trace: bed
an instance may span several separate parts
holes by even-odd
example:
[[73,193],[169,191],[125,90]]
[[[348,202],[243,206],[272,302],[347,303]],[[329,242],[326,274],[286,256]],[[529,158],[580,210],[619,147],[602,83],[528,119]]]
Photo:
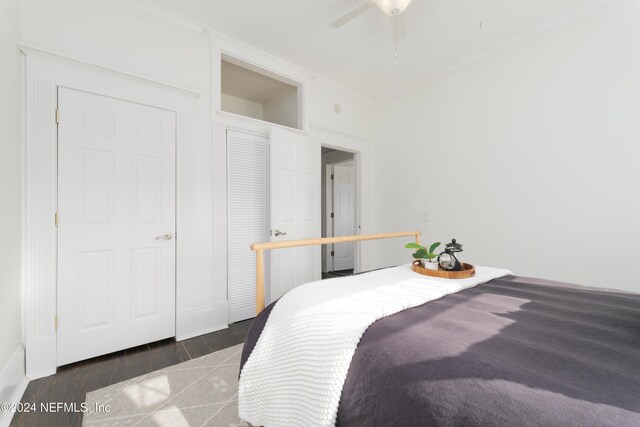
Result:
[[[332,368],[332,337],[358,335],[346,324],[350,311],[371,313],[362,307],[381,305],[368,288],[370,283],[383,283],[374,290],[385,300],[411,286],[426,288],[451,285],[416,281],[408,265],[394,268],[300,286],[301,291],[289,294],[260,311],[249,330],[241,359],[239,407],[241,416],[254,425],[427,426],[517,426],[640,426],[640,295],[522,277],[494,270],[478,270],[487,278],[433,298],[422,304],[411,294],[412,303],[406,308],[371,319],[355,342],[354,349],[336,348],[337,360],[347,367],[343,372]],[[349,301],[329,317],[321,310],[341,301],[327,294],[344,288],[358,288]],[[294,335],[297,324],[311,317],[315,320],[309,332],[303,324],[304,338]],[[292,300],[312,297],[310,301],[290,312]],[[386,281],[401,277],[386,294],[379,294]],[[315,343],[314,336],[326,337]],[[346,322],[335,321],[342,316]]]

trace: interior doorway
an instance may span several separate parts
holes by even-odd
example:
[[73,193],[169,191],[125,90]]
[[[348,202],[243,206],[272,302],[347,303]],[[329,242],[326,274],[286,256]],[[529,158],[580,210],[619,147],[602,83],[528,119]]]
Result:
[[[353,153],[322,147],[322,237],[344,236],[357,234],[356,208],[357,192],[356,179],[357,174],[355,157]],[[342,243],[333,245],[324,245],[322,252],[322,266],[323,278],[342,276],[353,274],[355,266],[355,243]]]

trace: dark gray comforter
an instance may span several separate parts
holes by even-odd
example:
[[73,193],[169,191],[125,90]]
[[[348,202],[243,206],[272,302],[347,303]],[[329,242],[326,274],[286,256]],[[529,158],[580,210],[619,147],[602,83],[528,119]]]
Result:
[[[366,330],[353,357],[342,393],[336,425],[366,426],[640,426],[640,295],[582,287],[543,280],[507,276],[376,321]],[[272,304],[253,321],[243,351],[241,368],[252,351],[272,308]]]

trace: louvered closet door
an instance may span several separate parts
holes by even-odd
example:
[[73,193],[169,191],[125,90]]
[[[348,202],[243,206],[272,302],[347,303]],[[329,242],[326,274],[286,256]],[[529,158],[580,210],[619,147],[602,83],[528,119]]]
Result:
[[268,191],[269,139],[235,131],[227,131],[228,181],[228,287],[229,321],[231,323],[255,317],[255,255],[249,247],[253,243],[268,240]]

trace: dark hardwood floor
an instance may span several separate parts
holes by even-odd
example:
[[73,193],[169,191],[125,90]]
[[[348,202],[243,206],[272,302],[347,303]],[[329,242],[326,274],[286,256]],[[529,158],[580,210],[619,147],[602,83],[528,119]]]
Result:
[[[170,339],[157,342],[61,367],[55,375],[30,382],[22,398],[22,403],[36,403],[39,408],[41,402],[47,403],[51,402],[76,403],[78,407],[84,402],[86,393],[135,377],[242,343],[245,338],[251,319],[231,325],[227,329],[180,342]],[[10,426],[74,427],[82,425],[82,412],[43,413],[39,411],[30,413],[15,413]]]
[[322,279],[334,278],[339,277],[343,277],[353,275],[354,271],[353,269],[349,269],[347,270],[336,271],[328,272],[322,272]]

